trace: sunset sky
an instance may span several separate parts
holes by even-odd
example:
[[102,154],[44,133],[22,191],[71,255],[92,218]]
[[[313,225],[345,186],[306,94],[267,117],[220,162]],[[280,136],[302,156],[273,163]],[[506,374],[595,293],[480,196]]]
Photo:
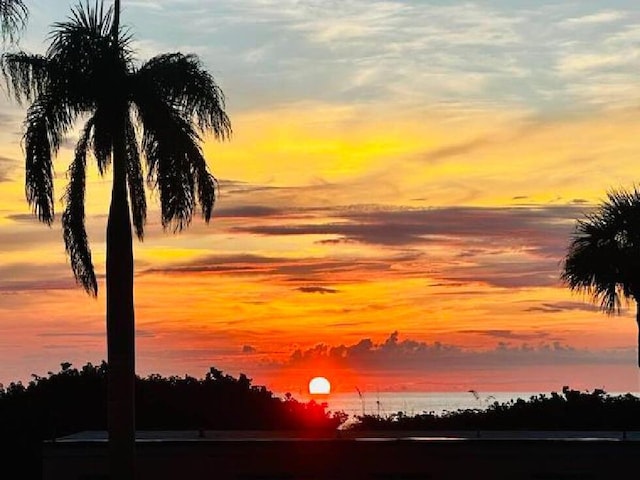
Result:
[[[204,376],[211,365],[235,376],[243,371],[258,384],[298,394],[311,376],[326,375],[337,390],[482,391],[559,391],[563,387],[639,392],[634,304],[619,317],[606,317],[583,296],[570,293],[559,281],[561,263],[575,223],[613,188],[629,188],[640,180],[640,4],[630,1],[484,1],[480,2],[341,0],[123,0],[122,22],[130,28],[140,61],[165,52],[197,53],[225,93],[234,136],[226,143],[207,139],[203,149],[221,188],[210,225],[198,218],[178,236],[162,230],[156,196],[152,192],[146,241],[135,244],[136,272],[137,373]],[[0,384],[45,374],[66,360],[78,367],[105,359],[104,241],[111,177],[100,178],[93,165],[87,187],[87,224],[101,291],[96,300],[76,286],[64,249],[58,215],[52,229],[35,221],[25,200],[22,138],[25,110],[2,93],[0,103]],[[31,19],[19,47],[33,53],[44,53],[50,24],[64,19],[76,1],[31,0]],[[77,132],[71,135],[57,157],[55,199],[61,198]]]

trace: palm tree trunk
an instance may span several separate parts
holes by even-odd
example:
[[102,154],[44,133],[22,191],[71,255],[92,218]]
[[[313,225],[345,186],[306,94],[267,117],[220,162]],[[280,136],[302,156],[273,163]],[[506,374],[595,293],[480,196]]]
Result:
[[[106,281],[107,313],[108,387],[108,422],[109,466],[112,480],[135,480],[135,317],[133,294],[133,281],[134,269],[131,224],[128,200],[126,168],[126,152],[124,140],[124,115],[127,111],[126,103],[114,109],[113,176],[112,196],[107,227]],[[113,39],[115,45],[118,37],[120,10],[120,0],[115,0],[114,8]],[[115,89],[120,86],[116,82]]]
[[[131,225],[127,192],[126,173],[126,155],[122,135],[115,134],[113,161],[113,188],[107,228],[106,281],[107,313],[108,385],[108,414],[109,458],[112,480],[133,480],[135,469],[135,321],[133,294],[133,277],[134,269]],[[123,132],[120,127],[116,132]]]

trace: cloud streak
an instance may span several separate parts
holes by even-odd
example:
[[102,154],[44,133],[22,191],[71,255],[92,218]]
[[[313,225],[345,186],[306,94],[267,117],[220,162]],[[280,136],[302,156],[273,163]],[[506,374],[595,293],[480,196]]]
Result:
[[299,291],[305,293],[330,294],[334,294],[339,292],[339,290],[334,289],[325,287],[315,286],[302,286],[304,287],[299,287],[295,289]]
[[[495,286],[512,288],[548,286],[558,285],[560,263],[576,218],[585,210],[581,204],[537,206],[410,208],[363,205],[329,208],[267,208],[248,206],[223,211],[220,218],[234,221],[225,228],[239,238],[259,236],[277,239],[296,237],[323,247],[315,257],[285,256],[270,256],[258,254],[208,255],[182,262],[142,268],[140,274],[195,274],[212,273],[232,275],[269,277],[276,281],[297,284],[299,291],[306,293],[334,293],[325,284],[358,281],[375,272],[388,278],[408,278],[424,276],[426,271],[431,278],[450,284],[482,282]],[[351,248],[358,245],[374,248],[371,255],[342,258],[340,248]]]
[[597,312],[602,310],[596,305],[581,302],[564,301],[560,302],[545,302],[538,306],[530,307],[524,310],[530,312],[553,313],[560,313],[570,311],[574,311]]
[[10,157],[0,156],[0,183],[10,181],[11,179],[11,175],[18,165],[18,161]]
[[355,206],[350,208],[336,209],[330,213],[338,221],[321,224],[271,225],[260,225],[241,227],[234,229],[240,232],[262,235],[304,235],[337,236],[343,239],[363,243],[390,246],[406,246],[431,243],[435,237],[449,237],[504,240],[512,239],[526,245],[530,243],[535,248],[546,253],[557,253],[557,245],[548,241],[549,236],[556,238],[566,235],[570,230],[571,222],[585,210],[573,206],[505,207],[488,208],[478,207],[450,207],[421,209],[415,208],[406,208],[394,209],[386,207],[364,206]]

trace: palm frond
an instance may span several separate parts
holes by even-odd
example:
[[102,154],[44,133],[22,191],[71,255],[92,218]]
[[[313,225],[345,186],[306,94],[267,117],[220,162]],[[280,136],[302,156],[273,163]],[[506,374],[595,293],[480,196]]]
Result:
[[171,228],[174,232],[182,230],[189,225],[192,219],[196,203],[195,190],[195,181],[191,167],[188,162],[187,151],[191,150],[191,146],[179,145],[185,143],[186,137],[181,138],[175,131],[170,137],[161,131],[153,131],[153,127],[145,125],[145,132],[143,140],[143,147],[148,164],[150,180],[155,175],[155,185],[160,193],[162,224],[164,228]]
[[93,153],[97,163],[100,174],[104,175],[111,162],[111,158],[113,146],[114,122],[113,116],[109,106],[99,106],[95,111],[93,117],[95,124],[92,141]]
[[147,180],[151,188],[159,189],[163,227],[178,231],[189,225],[192,219],[196,202],[196,176],[195,158],[201,154],[198,144],[199,138],[189,123],[182,118],[176,109],[163,103],[149,91],[146,95],[139,91],[135,99],[140,123],[143,128],[142,147],[147,163]]
[[3,41],[8,41],[13,42],[16,38],[17,34],[21,32],[25,27],[29,12],[25,4],[22,0],[0,0],[0,35]]
[[69,182],[65,191],[64,200],[66,207],[62,217],[63,234],[66,251],[69,255],[73,272],[77,282],[92,296],[96,296],[98,288],[85,226],[85,210],[84,206],[86,177],[86,159],[93,121],[89,119],[76,146],[74,159],[69,168],[68,174]]
[[113,104],[114,92],[125,94],[121,91],[125,87],[126,75],[133,70],[133,63],[129,37],[120,37],[114,46],[110,33],[112,22],[111,9],[104,10],[102,3],[96,2],[95,7],[88,4],[76,7],[67,21],[54,24],[46,57],[56,66],[56,75],[52,76],[58,90],[64,94],[79,110],[91,111],[99,105]]
[[191,158],[191,162],[194,164],[199,202],[204,220],[208,223],[211,218],[214,204],[216,199],[218,182],[214,176],[210,173],[204,157],[198,149]]
[[561,278],[572,290],[586,293],[591,296],[594,302],[599,304],[604,311],[611,313],[619,310],[620,302],[617,286],[619,279],[616,263],[618,255],[617,248],[614,242],[610,241],[611,236],[592,219],[587,218],[578,222],[568,253],[565,259]]
[[140,84],[139,88],[154,91],[156,95],[169,105],[179,110],[185,119],[193,120],[202,133],[211,131],[216,138],[223,140],[229,138],[232,131],[230,121],[225,111],[225,98],[222,91],[213,78],[204,68],[196,55],[186,55],[179,53],[170,53],[157,56],[145,63],[136,74],[136,79]]
[[95,46],[90,44],[97,39],[109,38],[111,31],[113,19],[113,11],[111,7],[104,9],[104,2],[96,1],[93,6],[88,1],[84,4],[80,3],[73,7],[70,16],[64,21],[54,23],[50,34],[49,35],[50,45],[48,51],[48,56],[53,56],[67,50],[68,45],[81,45],[86,42],[78,42],[77,38],[88,41],[86,46],[90,48]]
[[595,303],[599,303],[602,310],[608,313],[620,312],[622,300],[632,298],[640,300],[640,192],[635,189],[631,193],[623,190],[609,192],[607,199],[595,212],[588,214],[582,219],[578,220],[563,266],[561,278],[572,290],[584,292],[590,295]]
[[44,56],[28,54],[24,52],[6,53],[2,55],[1,64],[2,73],[9,91],[15,98],[20,105],[25,101],[32,101],[45,92],[49,77],[50,68],[48,59]]
[[26,157],[25,166],[25,177],[26,197],[29,204],[39,219],[50,226],[54,218],[53,191],[53,172],[52,155],[57,152],[64,134],[71,125],[75,116],[55,99],[47,96],[42,96],[28,109],[24,139]]
[[53,222],[54,216],[53,193],[53,167],[51,153],[51,148],[44,119],[38,118],[34,115],[28,126],[24,137],[26,146],[25,177],[25,192],[27,201],[40,221],[49,225]]
[[66,21],[53,23],[52,31],[49,36],[50,44],[48,51],[49,56],[69,54],[68,47],[73,45],[90,49],[98,48],[102,50],[105,46],[105,41],[111,47],[113,52],[117,52],[121,58],[131,60],[133,53],[131,46],[132,36],[124,29],[120,28],[117,43],[113,45],[112,29],[114,21],[113,12],[113,7],[104,8],[104,2],[97,0],[92,6],[88,0],[85,4],[80,3],[73,8],[71,14]]
[[144,184],[144,180],[137,138],[134,126],[129,116],[127,116],[125,127],[125,140],[127,156],[127,178],[132,214],[133,223],[138,239],[143,241],[144,233],[144,226],[146,222],[147,208]]

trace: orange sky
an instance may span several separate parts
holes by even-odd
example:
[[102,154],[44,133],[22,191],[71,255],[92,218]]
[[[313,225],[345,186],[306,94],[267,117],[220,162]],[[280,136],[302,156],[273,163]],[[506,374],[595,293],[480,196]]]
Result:
[[[133,25],[142,58],[164,51],[192,49],[201,55],[226,92],[234,134],[229,143],[206,142],[204,149],[221,188],[211,225],[196,221],[180,235],[162,232],[154,194],[145,241],[136,245],[137,372],[203,376],[211,365],[235,375],[241,372],[277,391],[302,392],[312,375],[328,375],[337,390],[414,390],[547,391],[573,388],[639,391],[634,308],[610,319],[559,283],[560,263],[575,221],[615,187],[630,187],[637,180],[640,121],[638,81],[610,52],[625,44],[636,59],[639,51],[632,41],[639,12],[622,8],[573,10],[551,2],[539,10],[501,8],[499,3],[471,8],[467,43],[457,37],[456,3],[435,10],[439,28],[451,35],[450,43],[438,49],[408,27],[392,31],[405,56],[374,48],[397,22],[411,22],[409,13],[372,1],[372,11],[358,10],[362,2],[345,2],[341,18],[321,9],[316,20],[302,5],[258,25],[233,15],[262,15],[262,3],[248,1],[240,13],[232,2],[222,2],[220,21],[237,22],[201,38],[178,27],[174,36],[163,38],[157,32],[170,17],[163,2],[129,6],[124,19]],[[20,137],[24,110],[3,98],[0,173],[0,382],[5,383],[54,370],[65,360],[77,366],[105,359],[104,292],[95,301],[75,286],[65,253],[58,221],[51,229],[34,221],[25,202]],[[110,184],[92,169],[87,188],[88,229],[97,273],[104,273],[104,236]],[[59,18],[45,2],[38,2],[23,48],[41,52],[46,25]],[[57,157],[56,198],[61,197],[74,136]],[[527,14],[537,22],[554,21],[555,35],[538,44],[526,22]],[[286,45],[267,31],[280,25],[301,43]],[[185,2],[183,20],[197,13],[196,2]],[[537,57],[554,67],[541,73],[534,68]],[[431,70],[414,56],[442,61]],[[487,60],[478,64],[461,61],[477,56],[479,48]],[[397,5],[423,12],[419,4],[399,1]],[[241,32],[254,32],[255,44],[242,39]],[[596,34],[603,37],[597,48],[587,48]],[[506,44],[491,32],[515,36]],[[429,33],[436,23],[415,26]]]

